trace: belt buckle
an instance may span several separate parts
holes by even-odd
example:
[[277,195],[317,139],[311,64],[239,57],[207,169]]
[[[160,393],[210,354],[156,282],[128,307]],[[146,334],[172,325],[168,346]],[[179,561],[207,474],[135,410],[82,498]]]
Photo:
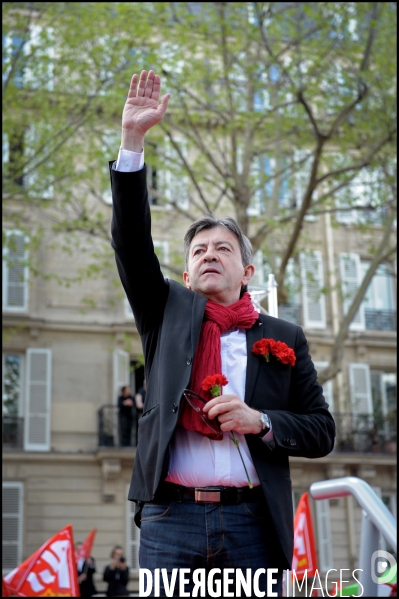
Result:
[[195,503],[209,503],[216,502],[220,503],[221,499],[221,492],[216,490],[207,489],[201,488],[195,488]]

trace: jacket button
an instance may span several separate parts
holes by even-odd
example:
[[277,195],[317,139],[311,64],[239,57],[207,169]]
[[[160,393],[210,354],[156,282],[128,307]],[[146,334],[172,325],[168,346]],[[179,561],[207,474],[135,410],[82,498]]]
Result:
[[192,361],[192,358],[189,356],[187,356],[186,360],[186,364],[189,365],[191,365]]
[[296,446],[296,441],[295,439],[291,439],[290,441],[290,445],[292,446]]
[[174,413],[177,411],[178,407],[177,408],[176,404],[173,404],[172,411]]

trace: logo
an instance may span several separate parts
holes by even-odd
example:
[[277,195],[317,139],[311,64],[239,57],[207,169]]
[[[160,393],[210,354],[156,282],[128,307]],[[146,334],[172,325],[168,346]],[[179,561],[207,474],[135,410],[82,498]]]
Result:
[[373,582],[380,584],[388,584],[393,582],[395,575],[396,569],[395,567],[397,563],[393,555],[386,551],[382,550],[377,550],[372,554],[371,561],[371,575]]

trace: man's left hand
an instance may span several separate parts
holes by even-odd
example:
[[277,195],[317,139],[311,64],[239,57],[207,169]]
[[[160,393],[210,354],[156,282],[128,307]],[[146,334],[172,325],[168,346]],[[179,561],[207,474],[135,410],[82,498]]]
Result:
[[210,419],[217,417],[220,423],[222,432],[235,431],[241,434],[256,434],[261,432],[262,428],[259,411],[252,409],[235,394],[229,394],[216,397],[206,403],[203,409]]

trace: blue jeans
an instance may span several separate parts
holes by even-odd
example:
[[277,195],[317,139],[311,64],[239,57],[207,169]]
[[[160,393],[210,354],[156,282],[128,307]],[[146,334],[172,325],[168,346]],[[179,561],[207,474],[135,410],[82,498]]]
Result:
[[[255,575],[257,588],[268,596],[267,578],[277,579],[276,583],[269,587],[269,592],[277,593],[281,597],[282,585],[282,569],[277,573],[256,573],[258,569],[279,568],[276,564],[276,546],[273,538],[272,527],[263,503],[243,503],[235,505],[203,504],[173,501],[169,502],[145,503],[142,514],[139,557],[140,567],[151,571],[155,580],[155,568],[167,570],[169,583],[174,569],[186,568],[191,570],[204,569],[206,579],[211,587],[210,593],[202,594],[201,589],[207,585],[197,586],[197,592],[194,596],[191,592],[200,579],[185,575],[191,580],[184,588],[184,592],[190,592],[190,596],[205,597],[223,596],[227,583],[223,581],[223,568],[240,569],[243,575],[251,580],[251,587],[241,587],[241,597],[263,596],[254,594]],[[230,582],[226,588],[230,596],[236,596],[236,572],[226,573]],[[216,571],[214,579],[209,582],[208,573],[214,568],[222,570],[220,574]],[[179,597],[179,574],[178,572],[173,596]],[[166,596],[162,577],[160,573],[160,596]],[[154,587],[150,596],[154,596]],[[220,583],[215,582],[219,578]]]

